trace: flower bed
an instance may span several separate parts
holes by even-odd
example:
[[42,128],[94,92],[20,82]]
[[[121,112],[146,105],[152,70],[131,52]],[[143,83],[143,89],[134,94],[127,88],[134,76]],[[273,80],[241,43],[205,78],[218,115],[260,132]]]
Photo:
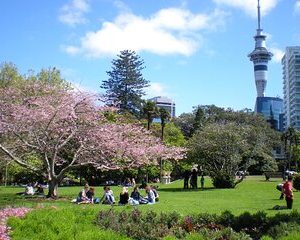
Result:
[[10,239],[9,235],[9,231],[10,229],[6,224],[8,218],[11,217],[22,217],[26,215],[31,209],[27,208],[12,208],[8,207],[10,208],[5,208],[0,210],[0,240],[8,240]]

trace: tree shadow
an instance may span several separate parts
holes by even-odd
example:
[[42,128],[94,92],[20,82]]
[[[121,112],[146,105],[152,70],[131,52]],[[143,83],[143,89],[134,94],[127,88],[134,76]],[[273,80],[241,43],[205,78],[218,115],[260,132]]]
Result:
[[159,188],[159,192],[200,192],[204,191],[215,190],[215,188],[213,187],[208,187],[203,189],[200,188],[196,189],[192,189],[176,188]]
[[272,182],[277,183],[281,181],[281,182],[284,180],[280,179],[276,180],[277,179],[273,180],[259,180],[259,182],[263,182],[268,183],[269,182],[274,183]]

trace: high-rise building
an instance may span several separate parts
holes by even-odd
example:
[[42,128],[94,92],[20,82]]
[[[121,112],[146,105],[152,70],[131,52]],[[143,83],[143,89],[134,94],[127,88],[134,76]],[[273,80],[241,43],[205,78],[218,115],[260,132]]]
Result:
[[257,97],[264,97],[266,85],[267,85],[267,81],[268,63],[271,59],[273,55],[272,53],[267,50],[265,42],[267,36],[262,33],[263,29],[261,27],[260,3],[258,0],[258,1],[258,5],[257,9],[258,15],[258,26],[256,34],[254,37],[255,41],[255,48],[248,56],[253,63],[254,65],[254,71],[255,81],[257,93]]
[[283,130],[281,113],[282,115],[283,111],[283,101],[281,98],[275,97],[257,97],[256,102],[256,109],[257,113],[261,113],[262,114],[273,129],[281,131]]
[[175,117],[175,110],[176,110],[175,106],[175,102],[171,99],[167,97],[162,96],[159,96],[149,99],[149,101],[155,102],[155,103],[157,107],[166,109],[170,114],[172,118]]
[[295,46],[293,47],[287,47],[285,53],[284,57],[282,58],[283,76],[283,82],[284,104],[284,127],[285,129],[290,126],[300,130],[300,46]]

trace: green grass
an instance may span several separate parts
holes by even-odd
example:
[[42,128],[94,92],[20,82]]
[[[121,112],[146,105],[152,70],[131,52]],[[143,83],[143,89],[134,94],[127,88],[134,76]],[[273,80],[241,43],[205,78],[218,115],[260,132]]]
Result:
[[[35,210],[31,212],[23,219],[11,218],[8,223],[12,228],[12,236],[14,240],[39,239],[125,239],[129,239],[109,231],[101,230],[94,224],[94,220],[100,209],[110,209],[111,206],[101,205],[79,205],[70,203],[71,199],[75,198],[82,187],[59,187],[60,200],[51,200],[36,198],[25,198],[15,194],[24,190],[23,188],[15,187],[0,187],[0,207],[11,206],[23,206],[35,208]],[[272,210],[273,206],[277,205],[284,206],[286,201],[279,200],[280,191],[276,190],[276,186],[281,180],[279,179],[268,182],[264,181],[264,178],[259,176],[255,177],[247,177],[247,178],[234,189],[214,189],[209,179],[205,181],[206,188],[203,190],[182,190],[183,182],[177,181],[168,185],[159,185],[159,189],[160,199],[159,203],[152,205],[141,205],[137,207],[143,211],[152,210],[158,212],[171,212],[175,211],[183,215],[202,213],[214,213],[219,214],[227,210],[231,211],[233,214],[238,215],[246,211],[253,213],[259,211],[263,211],[270,215],[274,215],[279,212],[284,213],[288,213],[292,210]],[[295,192],[294,210],[300,210],[300,192]],[[131,210],[133,206],[112,206],[117,210]],[[122,187],[115,187],[111,187],[117,199]],[[103,191],[103,187],[96,187],[96,196],[100,196]],[[294,238],[285,238],[288,239],[299,239],[296,232]],[[197,237],[192,236],[191,239],[197,239]],[[140,191],[144,195],[144,190]]]
[[95,218],[95,212],[91,209],[81,209],[59,208],[44,208],[28,213],[24,220],[17,218],[9,218],[9,224],[13,230],[11,235],[14,240],[55,240],[66,240],[70,239],[91,240],[107,239],[128,240],[129,238],[120,235],[111,231],[100,230],[93,222]]
[[[183,215],[203,212],[219,214],[226,210],[228,210],[237,215],[246,211],[253,213],[259,211],[264,211],[269,215],[275,215],[278,211],[271,209],[276,205],[285,206],[285,200],[279,200],[280,192],[276,190],[276,186],[280,179],[266,182],[263,177],[253,177],[248,177],[234,189],[214,189],[209,179],[206,179],[206,188],[203,190],[182,190],[183,183],[181,180],[168,185],[159,185],[160,200],[158,204],[152,205],[147,205],[139,206],[140,209],[145,210],[150,209],[157,212],[166,211],[176,211]],[[111,208],[110,206],[98,205],[85,206],[72,204],[70,202],[71,199],[76,197],[82,187],[59,187],[59,193],[61,198],[59,200],[35,199],[28,199],[21,196],[17,196],[15,193],[22,191],[22,188],[8,187],[0,187],[0,208],[8,205],[13,206],[25,206],[29,207],[44,206],[70,207],[77,208],[87,207],[95,210]],[[300,210],[300,192],[295,192],[294,210]],[[112,188],[117,199],[121,188],[116,186]],[[100,197],[103,191],[102,187],[96,187],[96,195]],[[114,206],[118,209],[131,209],[131,206]],[[280,210],[280,212],[290,212],[290,210]],[[145,195],[144,189],[140,192]]]

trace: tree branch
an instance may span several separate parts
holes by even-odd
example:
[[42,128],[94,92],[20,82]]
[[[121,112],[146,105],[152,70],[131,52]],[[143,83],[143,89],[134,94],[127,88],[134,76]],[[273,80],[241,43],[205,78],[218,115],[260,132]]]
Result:
[[0,149],[8,156],[17,163],[21,166],[26,168],[34,172],[41,172],[41,170],[31,166],[24,162],[20,159],[17,157],[1,144],[0,145]]

